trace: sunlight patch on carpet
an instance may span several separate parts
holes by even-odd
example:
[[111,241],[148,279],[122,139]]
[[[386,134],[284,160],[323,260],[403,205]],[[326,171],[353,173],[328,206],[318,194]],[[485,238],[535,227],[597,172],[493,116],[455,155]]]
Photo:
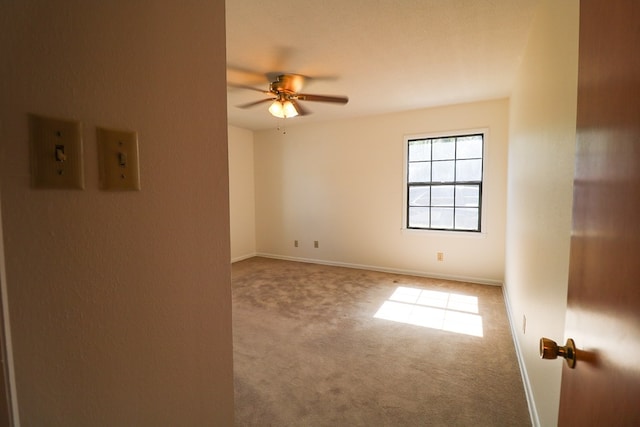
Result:
[[388,300],[384,302],[374,316],[376,318],[447,331],[481,337],[483,333],[482,317],[478,313],[478,298],[474,296],[456,294],[445,292],[406,287],[398,287]]

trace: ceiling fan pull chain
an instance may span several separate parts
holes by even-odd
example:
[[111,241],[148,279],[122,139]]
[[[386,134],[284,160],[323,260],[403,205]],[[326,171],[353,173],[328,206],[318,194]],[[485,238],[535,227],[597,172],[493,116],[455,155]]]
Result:
[[277,127],[277,131],[280,132],[282,132],[283,135],[286,135],[287,131],[286,130],[286,123],[284,118],[282,118],[279,123]]

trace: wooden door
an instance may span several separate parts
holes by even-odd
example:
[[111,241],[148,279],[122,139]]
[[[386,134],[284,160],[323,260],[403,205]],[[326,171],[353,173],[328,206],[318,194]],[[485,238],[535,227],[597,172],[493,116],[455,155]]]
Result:
[[582,0],[580,7],[579,69],[576,164],[566,332],[566,338],[573,338],[578,349],[575,370],[564,366],[562,374],[559,426],[640,426],[640,0]]

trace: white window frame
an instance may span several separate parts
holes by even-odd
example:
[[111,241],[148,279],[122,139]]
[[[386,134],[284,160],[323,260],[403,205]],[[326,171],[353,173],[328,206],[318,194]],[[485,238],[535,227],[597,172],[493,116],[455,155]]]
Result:
[[[483,237],[486,235],[487,225],[486,208],[487,210],[487,188],[486,173],[488,161],[487,155],[488,151],[490,135],[488,128],[476,128],[470,129],[404,135],[402,145],[403,155],[402,192],[401,227],[402,233],[419,234],[432,233],[463,237]],[[408,195],[408,145],[410,140],[423,139],[433,139],[456,136],[474,135],[475,134],[483,134],[483,154],[482,189],[480,208],[480,231],[454,230],[427,229],[409,228],[407,223],[408,219],[408,205],[407,201]]]

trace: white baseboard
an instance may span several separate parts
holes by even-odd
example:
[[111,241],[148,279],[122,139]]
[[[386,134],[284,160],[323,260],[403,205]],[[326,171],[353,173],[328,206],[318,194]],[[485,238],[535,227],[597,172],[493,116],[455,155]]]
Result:
[[257,254],[255,253],[252,253],[250,254],[243,255],[235,258],[230,259],[232,264],[236,262],[251,258],[257,256]]
[[508,296],[507,286],[503,286],[502,288],[508,320],[519,366],[524,386],[525,393],[532,424],[535,427],[540,427],[540,422],[530,381],[527,372],[522,352],[517,335],[516,323],[514,320],[513,314]]
[[295,257],[257,252],[255,256],[309,263],[359,269],[407,275],[447,280],[475,283],[496,286],[502,286],[502,282],[494,280],[488,279],[463,276],[446,275],[414,270],[409,270],[386,267],[358,264],[335,261]]

